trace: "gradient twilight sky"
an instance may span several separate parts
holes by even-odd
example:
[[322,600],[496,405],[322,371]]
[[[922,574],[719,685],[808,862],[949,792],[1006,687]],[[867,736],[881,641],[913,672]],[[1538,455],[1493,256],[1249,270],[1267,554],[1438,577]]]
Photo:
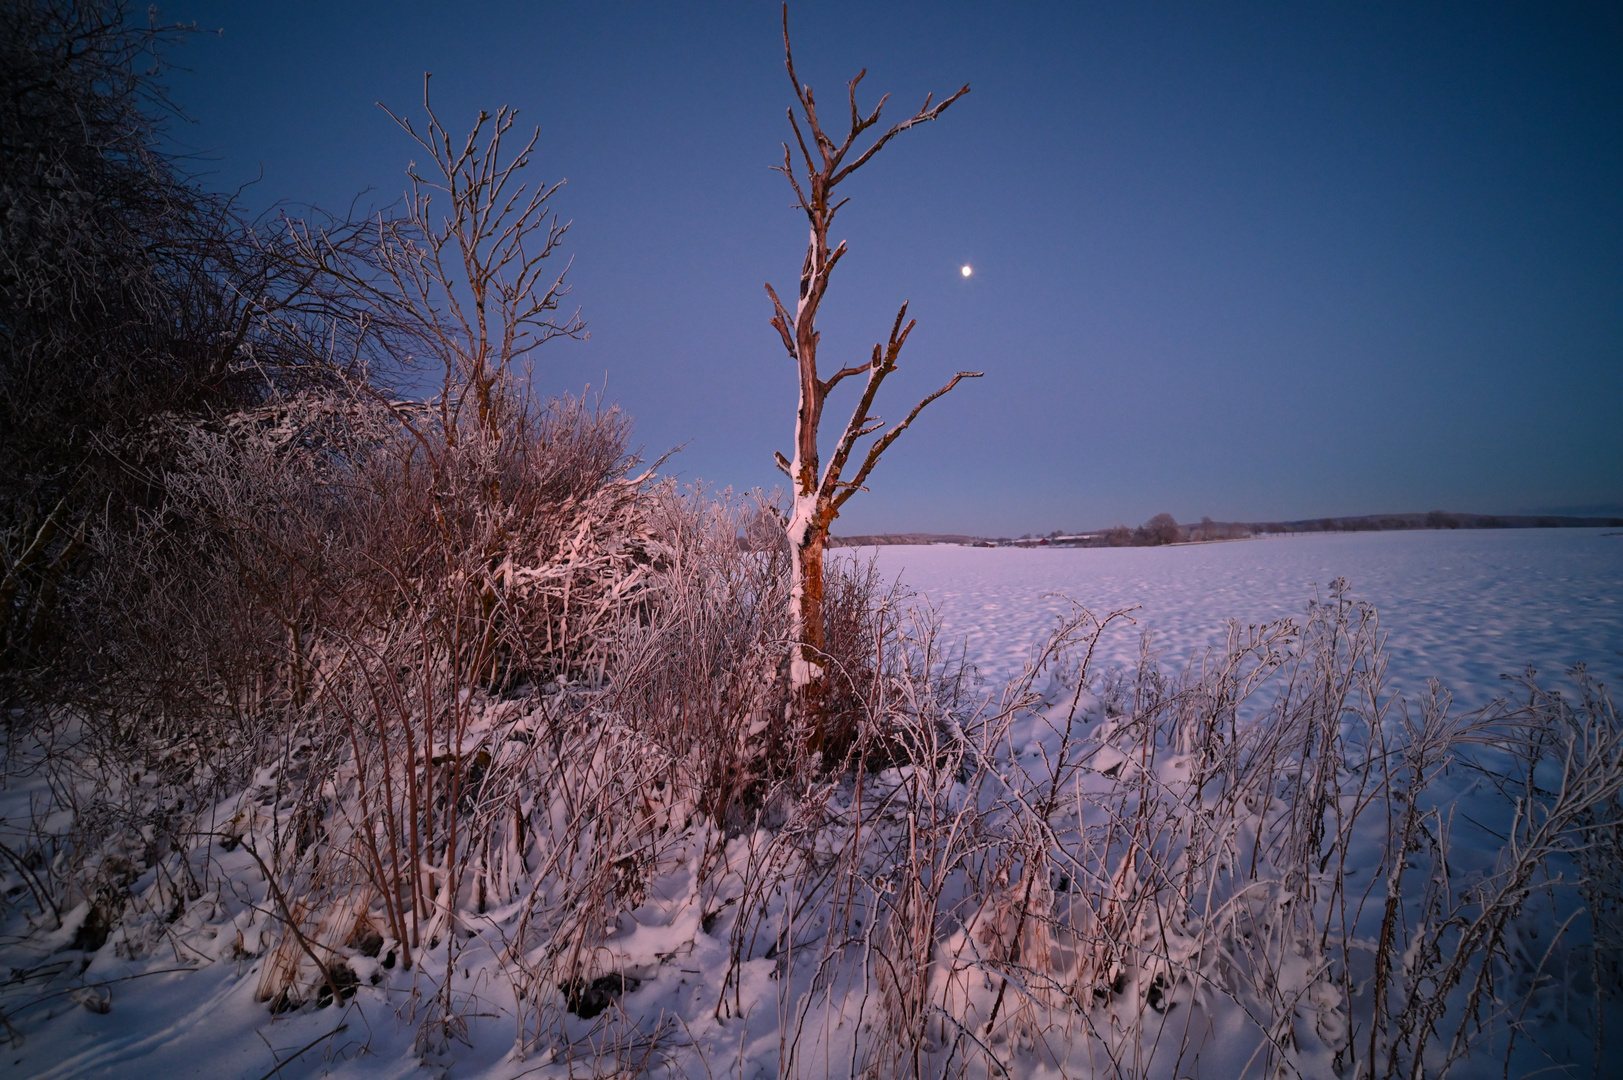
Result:
[[[936,122],[903,134],[841,189],[853,199],[835,224],[851,251],[837,268],[821,320],[824,364],[861,363],[906,299],[919,323],[877,409],[894,420],[961,367],[987,372],[933,405],[893,447],[834,527],[836,534],[911,530],[1005,534],[1142,522],[1153,514],[1247,520],[1419,510],[1623,512],[1623,5],[1122,3],[1121,4],[795,3],[790,14],[799,73],[831,105],[864,65],[862,104],[893,91],[890,118],[968,82],[973,91]],[[436,109],[456,132],[480,109],[510,104],[543,133],[532,174],[569,180],[554,203],[571,220],[572,284],[592,339],[543,348],[536,377],[546,393],[602,386],[637,419],[637,440],[652,454],[686,443],[669,467],[688,479],[745,487],[779,483],[771,451],[791,452],[794,371],[770,327],[764,280],[792,295],[806,232],[777,163],[790,100],[776,3],[196,3],[166,4],[161,17],[225,30],[178,48],[170,85],[191,121],[173,132],[218,190],[262,177],[242,195],[251,210],[285,199],[333,208],[397,199],[413,147],[373,102],[420,117],[422,72],[433,71]],[[825,454],[856,397],[849,382],[826,412]]]

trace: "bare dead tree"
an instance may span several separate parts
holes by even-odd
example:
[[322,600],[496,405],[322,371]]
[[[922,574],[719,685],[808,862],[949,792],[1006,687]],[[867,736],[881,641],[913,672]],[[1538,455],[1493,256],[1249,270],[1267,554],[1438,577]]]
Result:
[[[968,84],[936,105],[929,94],[914,116],[895,124],[861,150],[857,140],[879,123],[887,94],[867,116],[859,111],[855,95],[865,69],[848,83],[849,130],[838,144],[823,130],[810,85],[803,85],[795,74],[785,4],[783,18],[786,65],[801,113],[787,110],[805,175],[797,178],[793,153],[786,142],[780,171],[788,178],[811,229],[801,272],[797,305],[792,316],[770,284],[765,285],[775,310],[771,322],[798,369],[799,391],[793,461],[777,453],[776,462],[793,484],[793,507],[785,530],[793,553],[790,604],[790,680],[803,716],[812,721],[809,749],[821,750],[828,734],[822,727],[821,705],[824,695],[823,559],[829,529],[844,503],[863,486],[882,454],[929,404],[949,391],[962,379],[980,376],[979,372],[957,372],[945,386],[921,400],[903,420],[881,433],[868,445],[855,474],[849,480],[843,475],[859,440],[882,431],[882,419],[870,411],[882,383],[897,367],[897,359],[916,321],[906,319],[907,304],[903,303],[885,343],[876,345],[867,363],[842,367],[825,379],[818,373],[816,318],[834,267],[847,250],[844,240],[831,249],[828,238],[830,226],[846,200],[833,197],[838,185],[877,154],[892,138],[917,125],[934,119],[970,90]],[[826,466],[820,469],[819,429],[826,397],[844,378],[866,374],[867,382]]]

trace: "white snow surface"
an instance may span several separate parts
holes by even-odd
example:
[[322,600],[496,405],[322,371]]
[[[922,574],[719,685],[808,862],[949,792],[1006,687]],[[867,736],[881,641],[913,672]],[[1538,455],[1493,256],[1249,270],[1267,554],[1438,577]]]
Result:
[[[1149,631],[1165,666],[1174,666],[1224,639],[1226,619],[1256,624],[1302,613],[1308,600],[1338,576],[1346,578],[1353,596],[1376,605],[1388,636],[1388,688],[1413,695],[1435,676],[1462,705],[1482,705],[1500,693],[1500,674],[1520,673],[1531,663],[1549,683],[1564,683],[1567,668],[1582,662],[1610,688],[1623,680],[1623,535],[1605,529],[1519,529],[1308,534],[1152,548],[972,548],[944,545],[858,548],[859,558],[873,557],[886,578],[899,578],[937,607],[948,641],[965,641],[969,657],[993,682],[1017,675],[1035,643],[1075,601],[1099,616],[1132,606],[1139,628]],[[1104,663],[1135,664],[1139,654],[1139,633],[1129,626],[1106,635],[1097,657]]]
[[[1149,549],[995,549],[904,547],[857,550],[937,607],[949,640],[959,640],[992,685],[1014,674],[1072,599],[1099,614],[1135,605],[1138,625],[1153,632],[1164,661],[1176,663],[1221,640],[1226,618],[1251,623],[1298,615],[1313,592],[1344,576],[1354,595],[1377,605],[1389,635],[1389,686],[1409,692],[1438,677],[1462,704],[1482,704],[1499,693],[1499,675],[1533,664],[1559,682],[1563,669],[1581,660],[1613,687],[1623,673],[1623,536],[1573,529],[1311,535]],[[303,1010],[274,1018],[256,997],[256,946],[267,900],[239,854],[248,901],[212,920],[205,904],[194,933],[177,927],[195,950],[161,947],[135,959],[119,958],[110,942],[81,977],[112,995],[109,1012],[68,996],[38,1003],[6,1002],[24,1037],[8,1045],[0,1031],[0,1074],[22,1077],[446,1077],[497,1080],[561,1073],[543,1056],[523,1060],[512,1055],[513,1019],[499,1014],[511,991],[494,983],[489,963],[451,974],[457,991],[494,1008],[471,1010],[470,1046],[455,1042],[440,1055],[414,1049],[410,1002],[398,989],[365,987],[347,1009]],[[769,960],[749,961],[740,981],[746,1020],[723,1026],[710,1019],[726,965],[725,944],[697,931],[682,867],[656,886],[648,908],[616,943],[630,962],[680,954],[676,963],[646,966],[652,981],[630,1001],[686,1025],[707,1072],[714,1076],[772,1076],[781,1043]],[[53,962],[72,929],[7,948],[8,973]],[[1102,642],[1102,662],[1130,664],[1139,656],[1138,635],[1130,626]],[[0,817],[25,815],[34,791],[15,781],[0,794]]]

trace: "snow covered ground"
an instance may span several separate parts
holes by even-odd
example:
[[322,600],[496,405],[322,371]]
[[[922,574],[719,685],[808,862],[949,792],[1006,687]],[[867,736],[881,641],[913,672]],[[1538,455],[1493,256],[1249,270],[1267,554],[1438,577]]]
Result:
[[[1500,693],[1500,673],[1519,673],[1530,663],[1553,682],[1580,661],[1612,688],[1623,684],[1623,536],[1600,529],[1526,529],[1312,534],[1156,548],[1076,549],[1040,548],[886,547],[857,550],[875,558],[886,577],[899,577],[938,607],[948,639],[967,641],[969,655],[990,680],[1017,674],[1030,649],[1058,616],[1071,610],[1065,596],[1100,614],[1130,606],[1169,666],[1223,639],[1225,619],[1260,622],[1301,614],[1307,600],[1338,576],[1346,578],[1354,596],[1376,605],[1388,637],[1389,686],[1412,694],[1437,677],[1462,705],[1480,705]],[[1136,663],[1140,643],[1130,627],[1101,642],[1105,662]]]
[[[1221,639],[1224,619],[1258,622],[1301,613],[1308,597],[1339,575],[1381,611],[1391,662],[1389,686],[1411,692],[1436,676],[1465,704],[1483,703],[1499,693],[1499,675],[1532,663],[1551,676],[1581,660],[1613,687],[1623,675],[1623,538],[1595,529],[1317,535],[1151,549],[1036,550],[902,547],[869,550],[886,576],[899,577],[938,608],[949,639],[961,639],[990,683],[1013,676],[1058,615],[1071,609],[1060,593],[1100,613],[1129,606],[1172,664]],[[450,973],[456,992],[467,994],[470,1043],[428,1048],[413,1045],[412,1000],[397,978],[363,990],[346,1009],[308,1009],[273,1018],[256,996],[258,962],[253,944],[267,921],[224,896],[212,923],[208,904],[192,905],[172,938],[192,945],[122,959],[110,943],[75,982],[103,984],[94,995],[62,993],[41,1002],[22,992],[4,1001],[20,1037],[1,1047],[0,1073],[17,1076],[82,1077],[480,1077],[492,1080],[563,1073],[543,1056],[513,1057],[512,991],[491,976],[495,967],[470,947],[468,971]],[[648,908],[669,907],[664,924],[640,926],[626,937],[651,957],[643,989],[627,1000],[689,1049],[675,1059],[688,1075],[771,1076],[781,1047],[773,960],[749,960],[741,976],[746,1018],[725,1024],[712,1020],[726,949],[695,927],[680,868],[656,889]],[[71,937],[71,925],[55,937],[8,945],[4,961],[16,985],[39,984],[38,969],[79,954],[53,952]],[[1130,628],[1105,639],[1103,661],[1129,663],[1138,658],[1138,636]],[[4,794],[3,816],[15,819],[35,793],[15,785]],[[243,896],[259,906],[268,902],[247,885]]]

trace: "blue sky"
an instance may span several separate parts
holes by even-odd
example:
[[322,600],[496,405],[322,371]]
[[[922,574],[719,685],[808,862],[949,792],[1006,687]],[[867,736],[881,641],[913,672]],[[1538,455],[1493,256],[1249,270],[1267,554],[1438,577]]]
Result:
[[[935,404],[894,447],[833,528],[836,533],[913,530],[1005,534],[1142,522],[1154,513],[1247,520],[1448,508],[1467,511],[1623,510],[1623,9],[1614,4],[858,4],[795,4],[790,15],[799,72],[829,102],[865,66],[864,103],[889,90],[896,117],[968,81],[973,91],[937,121],[902,136],[852,180],[836,232],[850,243],[824,305],[822,357],[829,365],[864,359],[905,299],[919,322],[879,408],[894,419],[961,367],[987,372]],[[374,103],[419,116],[423,72],[433,71],[436,109],[454,130],[502,104],[542,131],[536,177],[569,180],[555,202],[571,227],[572,283],[592,339],[551,344],[540,354],[536,381],[545,392],[602,388],[636,418],[638,439],[651,454],[686,444],[669,466],[688,479],[744,488],[778,483],[771,452],[791,450],[795,376],[771,328],[763,281],[791,292],[804,251],[805,224],[777,173],[790,99],[775,4],[311,4],[175,3],[161,15],[225,32],[185,43],[169,80],[190,121],[173,130],[211,186],[234,190],[255,210],[285,199],[339,209],[397,199],[413,148]],[[825,425],[836,428],[850,402],[835,396]]]

